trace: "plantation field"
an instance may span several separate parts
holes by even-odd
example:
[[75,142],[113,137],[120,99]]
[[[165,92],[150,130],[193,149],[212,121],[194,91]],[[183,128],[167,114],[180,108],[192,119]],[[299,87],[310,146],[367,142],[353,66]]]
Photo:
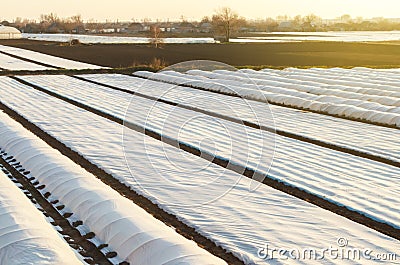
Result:
[[[244,54],[230,57],[231,49],[242,49],[240,44],[219,45],[203,44],[205,51],[196,50],[197,44],[168,45],[156,50],[148,46],[116,45],[71,46],[22,40],[8,43],[16,46],[33,45],[31,50],[0,44],[0,202],[0,260],[2,264],[25,264],[28,259],[35,264],[104,264],[111,265],[146,264],[305,264],[399,264],[400,208],[400,68],[374,69],[365,67],[343,68],[314,67],[306,69],[288,67],[282,70],[263,68],[259,70],[226,68],[206,69],[203,64],[186,68],[180,65],[157,72],[141,71],[118,73],[117,69],[110,69],[118,59],[111,56],[129,48],[169,54],[174,47],[183,48],[173,56],[199,56],[185,51],[205,52],[225,48],[225,60],[240,60]],[[336,44],[346,49],[361,48],[351,52],[360,54],[379,44]],[[326,255],[326,249],[337,250],[338,256]],[[246,44],[266,52],[266,46]],[[324,46],[328,43],[302,43],[307,45]],[[37,51],[47,46],[46,54]],[[99,52],[105,47],[109,47],[106,54]],[[96,64],[103,58],[109,62]],[[61,55],[69,49],[70,56]],[[81,53],[87,56],[75,60]]]

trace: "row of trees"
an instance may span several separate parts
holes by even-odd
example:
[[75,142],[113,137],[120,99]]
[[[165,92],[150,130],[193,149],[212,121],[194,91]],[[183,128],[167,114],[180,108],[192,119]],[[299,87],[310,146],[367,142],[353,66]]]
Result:
[[[243,17],[239,17],[238,13],[227,7],[223,7],[218,10],[212,17],[211,19],[207,17],[203,18],[202,23],[208,23],[212,25],[214,36],[214,38],[218,39],[223,42],[229,42],[232,33],[236,32],[242,26],[246,26],[246,21]],[[163,42],[161,35],[162,32],[159,26],[156,24],[151,26],[149,32],[148,36],[151,43],[155,45],[155,47],[159,47]]]
[[[228,7],[218,9],[211,19],[207,17],[203,18],[203,21],[209,21],[213,24],[214,33],[221,34],[221,41],[229,41],[232,33],[236,33],[242,29],[246,29],[250,31],[252,29],[255,31],[275,31],[279,29],[280,25],[279,21],[270,18],[263,21],[248,21],[244,18],[239,16],[237,12],[234,11]],[[304,17],[300,16],[296,16],[293,20],[286,16],[278,18],[282,24],[283,21],[288,24],[287,28],[294,30],[301,28],[304,30],[316,29],[318,26],[322,25],[322,19],[314,14],[311,14]]]
[[240,31],[244,32],[252,32],[256,31],[261,32],[275,32],[280,31],[295,32],[338,31],[385,31],[400,30],[400,19],[394,20],[383,18],[365,19],[361,17],[353,18],[349,15],[344,15],[335,19],[325,20],[315,14],[311,14],[304,16],[299,15],[294,17],[283,16],[279,16],[275,19],[269,18],[262,20],[246,20],[238,15],[237,13],[228,8],[222,8],[211,19],[207,17],[203,18],[203,21],[210,21],[214,24],[215,31],[221,33],[225,32],[224,36],[229,37],[233,33]]
[[71,33],[74,32],[82,31],[83,28],[84,30],[84,23],[81,16],[79,15],[72,16],[67,18],[60,18],[55,14],[51,13],[47,15],[41,15],[40,22],[40,26],[43,31],[46,29],[51,28],[53,25],[54,29],[61,29],[65,32]]
[[[219,8],[211,17],[205,17],[199,22],[188,22],[182,16],[182,22],[184,30],[175,32],[174,34],[181,34],[182,32],[205,33],[210,35],[222,41],[228,41],[233,35],[254,32],[295,31],[342,31],[373,30],[377,31],[382,30],[400,30],[400,21],[395,21],[382,18],[378,18],[370,20],[366,20],[360,17],[353,18],[349,15],[344,15],[334,20],[324,20],[320,17],[313,14],[305,16],[297,16],[293,17],[283,16],[279,16],[275,19],[271,18],[255,20],[247,20],[228,7]],[[167,26],[175,23],[157,21],[153,22],[148,19],[146,19],[141,22],[134,21],[130,23],[122,23],[114,22],[100,23],[93,21],[84,22],[80,15],[73,16],[68,18],[60,18],[56,14],[50,13],[51,14],[41,15],[39,22],[18,18],[12,24],[6,21],[0,22],[4,25],[10,24],[25,32],[37,33],[41,32],[54,33],[92,33],[105,32],[104,29],[116,28],[127,24],[133,28],[143,28],[137,32],[146,32],[154,41],[157,47],[164,32],[170,32],[167,27],[173,28],[173,26]],[[207,25],[207,30],[203,32],[200,25]],[[193,27],[193,30],[186,27]],[[115,32],[124,32],[115,30]]]
[[66,18],[60,18],[57,14],[51,13],[49,14],[44,14],[40,16],[40,20],[41,21],[37,22],[33,20],[24,19],[17,17],[13,23],[10,23],[6,21],[1,22],[1,24],[14,26],[24,32],[38,32],[57,33],[60,31],[67,33],[74,33],[83,32],[85,27],[85,23],[80,15],[77,15]]
[[[275,19],[270,18],[265,21],[266,25],[267,31],[383,31],[400,30],[400,19],[396,20],[392,20],[384,18],[365,19],[361,17],[352,18],[350,15],[346,14],[335,19],[325,20],[320,17],[312,14],[303,17],[299,15],[292,18],[287,16],[279,16]],[[284,22],[285,26],[281,27]]]

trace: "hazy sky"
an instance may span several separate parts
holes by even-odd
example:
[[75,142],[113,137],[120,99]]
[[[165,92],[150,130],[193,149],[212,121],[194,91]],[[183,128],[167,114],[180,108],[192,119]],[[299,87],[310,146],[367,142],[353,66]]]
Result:
[[334,18],[344,14],[349,14],[355,17],[359,16],[368,17],[389,17],[391,18],[400,17],[400,0],[279,0],[198,0],[194,1],[188,0],[75,0],[64,1],[56,0],[32,0],[8,1],[4,0],[1,4],[0,19],[5,19],[12,20],[17,17],[32,18],[38,19],[41,14],[53,12],[62,17],[72,16],[80,13],[85,20],[92,18],[96,20],[126,20],[147,18],[172,19],[170,20],[178,19],[182,16],[190,20],[202,18],[203,16],[212,14],[217,7],[228,6],[236,10],[239,14],[248,18],[258,18],[273,17],[286,14],[292,16],[299,14],[303,15],[314,13],[325,18]]

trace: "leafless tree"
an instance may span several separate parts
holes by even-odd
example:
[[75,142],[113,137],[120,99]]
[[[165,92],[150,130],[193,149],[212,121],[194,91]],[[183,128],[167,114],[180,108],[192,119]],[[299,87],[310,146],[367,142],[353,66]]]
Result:
[[219,33],[217,34],[222,34],[223,37],[225,42],[229,42],[231,36],[233,31],[237,30],[241,23],[245,21],[244,19],[239,17],[238,13],[237,13],[230,8],[228,7],[223,7],[219,9],[216,12],[212,17],[212,23],[214,28],[214,32]]
[[160,46],[164,41],[162,37],[161,36],[162,31],[161,30],[159,26],[155,25],[151,25],[150,27],[149,36],[149,42],[155,46],[156,48],[160,47]]
[[313,29],[314,29],[322,24],[322,18],[313,14],[309,14],[303,18],[303,27],[308,30],[313,31]]
[[60,21],[60,19],[57,14],[51,13],[49,14],[42,14],[40,17],[41,22],[46,22],[51,24],[52,23],[56,23]]
[[294,17],[292,21],[293,26],[296,27],[300,27],[302,25],[302,21],[303,19],[301,15],[298,15]]
[[77,14],[79,15],[77,15],[70,17],[70,20],[73,24],[78,25],[82,25],[83,23],[83,21],[81,15]]

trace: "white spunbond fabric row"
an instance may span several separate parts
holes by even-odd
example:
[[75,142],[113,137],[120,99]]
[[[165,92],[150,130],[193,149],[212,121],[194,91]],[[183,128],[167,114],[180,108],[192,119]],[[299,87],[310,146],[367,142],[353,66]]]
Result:
[[[95,44],[99,43],[104,44],[146,44],[150,43],[150,38],[142,37],[132,37],[110,36],[87,35],[73,34],[47,34],[27,33],[23,33],[23,37],[29,39],[46,41],[63,42],[68,42],[72,39],[78,39],[82,43],[91,44]],[[180,43],[184,44],[191,43],[217,43],[213,38],[163,38],[163,43]]]
[[52,265],[56,264],[63,265],[69,265],[84,264],[50,224],[46,220],[40,211],[35,207],[15,184],[0,170],[0,264],[9,265]]
[[[395,167],[322,147],[271,133],[221,119],[210,117],[200,113],[166,104],[135,96],[127,97],[126,93],[79,80],[66,76],[25,76],[24,79],[58,94],[81,103],[128,122],[156,132],[165,137],[176,140],[215,156],[229,161],[244,168],[249,168],[283,182],[297,187],[338,204],[346,206],[370,217],[399,227],[400,213],[393,211],[393,205],[400,204],[400,198],[396,198],[396,192],[400,191],[400,185],[394,184],[387,186],[387,180],[395,181],[398,177],[399,169]],[[6,79],[12,83],[2,83],[15,95],[14,104],[21,101],[18,97],[19,92],[10,87],[15,80]],[[29,93],[27,89],[23,89],[25,96]],[[274,156],[273,167],[269,167]],[[36,104],[38,110],[42,107]],[[354,170],[354,163],[358,168]]]
[[[397,76],[400,72],[400,68],[396,68],[378,69],[362,67],[354,67],[352,70],[359,73],[364,74],[373,74],[373,75],[377,74],[390,78],[394,76],[397,77]],[[395,79],[397,79],[396,77]]]
[[100,240],[108,244],[123,260],[127,260],[131,264],[176,264],[180,263],[189,264],[225,264],[225,262],[202,249],[194,242],[187,239],[175,232],[173,228],[169,227],[100,181],[57,151],[53,149],[13,120],[4,113],[0,113],[0,147],[14,157],[42,184],[46,185],[46,190],[63,203],[69,211],[73,213],[93,231]]
[[[307,32],[305,37],[298,34],[304,34],[304,32],[273,32],[273,34],[281,34],[286,35],[281,37],[276,36],[254,37],[232,38],[231,37],[230,42],[237,43],[264,43],[313,41],[346,42],[365,42],[388,41],[397,41],[399,38],[399,31],[364,31],[362,32],[356,31],[350,32]],[[149,43],[149,39],[142,37],[101,36],[96,35],[62,34],[22,33],[22,37],[35,40],[39,40],[63,42],[67,42],[73,38],[77,38],[83,43],[103,43],[107,44],[114,43]],[[219,43],[213,38],[163,38],[163,43]]]
[[[375,95],[368,93],[364,94],[357,90],[353,91],[347,91],[344,87],[322,84],[316,81],[305,81],[287,78],[283,72],[279,77],[276,73],[269,75],[265,74],[253,73],[253,70],[243,69],[238,71],[216,70],[211,72],[199,70],[190,70],[186,73],[192,76],[199,76],[211,79],[216,82],[228,82],[233,85],[241,85],[249,89],[256,89],[267,92],[278,93],[289,95],[295,95],[301,97],[313,99],[319,99],[320,96],[334,96],[346,103],[346,100],[352,100],[355,102],[371,101],[377,103],[373,106],[387,105],[388,106],[395,106],[399,105],[399,98],[388,96]],[[168,75],[172,74],[176,77],[176,73],[169,71],[165,71],[161,73],[164,73]]]
[[17,59],[7,55],[0,53],[0,68],[2,68],[8,70],[16,71],[21,70],[29,70],[33,71],[40,70],[46,70],[51,69],[53,68],[48,68],[43,66]]
[[[398,241],[318,207],[267,186],[260,184],[256,190],[251,188],[257,183],[243,176],[197,157],[145,135],[134,131],[127,132],[122,136],[123,126],[5,77],[2,84],[10,93],[0,96],[3,102],[48,133],[137,192],[143,195],[228,251],[233,253],[247,264],[264,263],[257,255],[257,248],[267,242],[275,246],[290,249],[302,247],[320,247],[325,244],[334,244],[340,235],[351,241],[351,247],[371,248],[380,253],[397,249]],[[399,220],[396,205],[400,204],[393,201],[399,191],[393,187],[399,172],[386,165],[331,151],[289,140],[289,145],[282,146],[272,168],[272,176],[279,177],[299,187],[309,187],[333,198],[350,200],[379,217],[392,218],[396,224]],[[380,195],[372,198],[371,191]],[[385,176],[387,171],[392,171],[391,176]],[[325,264],[336,264],[331,259]],[[314,149],[311,155],[307,152],[310,148]],[[385,195],[389,200],[382,199],[381,194]],[[369,175],[368,180],[362,177]],[[12,98],[8,97],[11,92]]]
[[[231,94],[237,94],[248,99],[262,101],[307,110],[348,118],[363,120],[376,123],[400,127],[400,117],[397,108],[384,106],[377,103],[363,101],[352,99],[343,99],[333,96],[318,96],[296,91],[291,91],[272,87],[268,88],[273,92],[258,89],[257,86],[251,88],[236,81],[229,80],[209,79],[202,80],[194,79],[188,74],[180,74],[180,76],[173,75],[169,72],[163,72],[155,74],[151,72],[141,71],[137,71],[134,75],[160,81],[165,81],[179,85],[183,84],[195,87],[200,87],[209,90]],[[189,72],[192,74],[195,73],[199,74],[198,70]],[[388,112],[393,110],[395,113]]]
[[[289,83],[280,81],[275,81],[267,79],[265,80],[248,76],[241,71],[234,72],[230,71],[224,71],[220,70],[211,72],[199,70],[190,70],[186,73],[190,75],[198,75],[208,78],[217,83],[226,85],[233,88],[240,87],[246,91],[252,91],[255,93],[276,93],[288,96],[293,96],[317,102],[334,104],[338,106],[345,105],[351,106],[366,110],[391,113],[400,114],[400,99],[395,97],[379,96],[375,95],[366,95],[329,88],[322,88],[315,84],[302,85],[299,81],[293,83]],[[161,73],[169,74],[169,70]]]
[[[130,148],[123,150],[124,143],[122,135],[123,126],[26,86],[17,83],[20,89],[8,88],[13,97],[1,97],[6,104],[51,135],[134,190],[148,198],[212,241],[233,253],[247,264],[281,263],[298,264],[320,264],[321,260],[293,260],[287,256],[281,259],[265,260],[257,256],[258,249],[266,244],[276,248],[292,249],[315,248],[319,249],[331,245],[335,246],[339,236],[348,239],[350,248],[371,249],[376,253],[396,252],[398,248],[398,241],[357,223],[265,185],[259,184],[258,189],[251,189],[255,183],[243,176],[195,156],[189,155],[183,151],[140,133],[132,131],[127,140]],[[297,176],[300,180],[311,175],[305,173],[310,166],[306,163],[293,168],[287,163],[304,156],[308,156],[306,152],[302,152],[294,158],[284,156],[275,164],[280,165],[277,171],[281,171],[286,177]],[[342,167],[342,165],[331,166],[331,156],[317,153],[315,164],[320,165],[323,158],[327,167]],[[340,177],[328,186],[334,188],[349,187],[345,184],[337,183]],[[339,261],[327,257],[324,264],[335,264]],[[356,184],[351,194],[357,197],[359,190]],[[352,260],[339,260],[343,264],[355,264]],[[374,199],[371,203],[367,203],[365,208],[378,204]],[[284,152],[292,153],[296,150],[291,147]],[[387,180],[387,186],[395,182],[392,178]],[[358,159],[349,165],[354,169]],[[372,190],[377,189],[376,185],[372,185],[367,189]],[[390,210],[397,215],[397,207]],[[127,167],[127,161],[131,161],[131,166]],[[335,173],[331,173],[329,178],[335,177]],[[368,179],[361,182],[367,185]]]
[[224,70],[217,70],[213,71],[213,74],[222,79],[234,80],[248,84],[257,84],[261,90],[265,84],[266,87],[270,86],[283,87],[317,95],[331,95],[343,98],[375,102],[383,105],[392,106],[400,106],[400,91],[386,91],[374,84],[375,88],[371,88],[361,87],[362,83],[358,86],[339,85],[334,83],[335,79],[328,79],[329,83],[325,83],[324,80],[318,82],[318,78],[313,78],[309,81],[305,81],[301,80],[302,75],[298,75],[292,76],[282,71],[281,75],[261,73],[257,71],[249,69],[244,69],[236,72]]
[[321,83],[337,85],[350,88],[363,88],[376,89],[383,92],[399,92],[400,90],[398,86],[399,82],[398,73],[391,73],[384,70],[386,69],[371,69],[368,71],[360,71],[354,68],[353,69],[333,68],[324,69],[318,68],[303,69],[291,68],[287,68],[278,72],[272,72],[268,69],[264,69],[259,71],[249,70],[244,71],[253,71],[262,74],[282,76],[292,79],[315,82],[318,80]]
[[43,63],[57,67],[68,69],[99,69],[106,68],[100,66],[71,60],[62,58],[41,53],[29,50],[8,46],[0,45],[0,51],[3,51],[13,55],[39,62]]
[[[135,96],[130,105],[131,97],[123,92],[114,90],[66,76],[28,76],[21,78],[36,85],[104,112],[147,129],[155,131],[169,138],[178,140],[207,152],[217,157],[227,159],[232,163],[267,173],[273,156],[274,135],[268,132],[232,123],[225,120],[219,120],[190,110],[177,108],[174,106]],[[180,127],[179,133],[175,128]]]
[[265,79],[280,80],[288,82],[297,82],[301,84],[315,84],[322,87],[355,92],[363,94],[380,95],[399,97],[400,90],[397,86],[399,81],[395,79],[384,77],[377,73],[373,75],[351,74],[351,70],[343,69],[339,72],[329,69],[324,70],[287,68],[278,72],[274,72],[263,70],[257,71],[249,69],[243,69],[238,71],[243,72],[248,74],[257,76],[258,78]]
[[[391,128],[337,118],[310,112],[306,112],[275,105],[267,105],[262,102],[247,100],[216,93],[212,93],[187,87],[130,76],[117,74],[92,74],[81,76],[86,79],[109,85],[161,99],[231,117],[284,131],[293,133],[310,138],[337,145],[348,149],[352,149],[398,161],[400,161],[400,131],[395,128]],[[39,84],[39,80],[44,79],[52,84],[64,81],[66,86],[70,86],[69,81],[58,77],[36,76],[35,80],[24,76],[24,80]],[[273,120],[265,113],[272,112]]]
[[[352,70],[343,69],[338,73],[332,69],[328,69],[316,72],[312,69],[303,70],[299,69],[287,69],[277,72],[266,71],[266,69],[258,71],[247,69],[242,69],[238,72],[257,78],[257,79],[281,81],[285,83],[308,85],[314,87],[323,88],[328,92],[330,90],[337,93],[338,91],[347,92],[351,92],[349,95],[353,97],[357,94],[361,95],[382,96],[377,98],[377,102],[385,104],[384,97],[400,98],[400,90],[398,86],[400,82],[398,79],[390,79],[382,77],[378,73],[374,75],[351,75],[347,73]],[[344,98],[347,94],[343,94]]]

